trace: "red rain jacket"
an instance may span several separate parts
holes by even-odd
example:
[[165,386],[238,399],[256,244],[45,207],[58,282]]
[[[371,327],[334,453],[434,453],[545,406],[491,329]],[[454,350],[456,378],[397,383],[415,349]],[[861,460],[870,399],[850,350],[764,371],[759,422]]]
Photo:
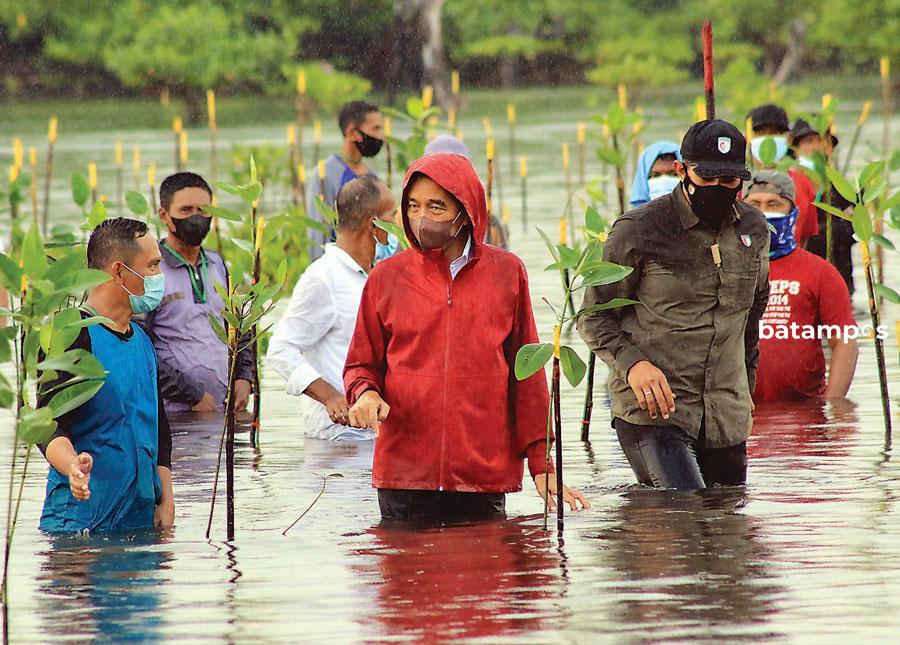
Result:
[[344,369],[344,384],[351,406],[365,390],[376,390],[390,407],[389,417],[381,426],[374,453],[373,484],[375,488],[469,492],[509,492],[521,490],[523,459],[527,456],[532,475],[544,472],[549,394],[543,369],[525,381],[516,381],[513,366],[520,346],[538,341],[524,264],[509,252],[483,244],[488,220],[484,189],[468,158],[445,153],[422,157],[409,168],[403,186],[403,224],[408,239],[415,241],[406,213],[406,193],[411,175],[421,172],[450,192],[464,207],[474,227],[472,257],[453,281],[441,250],[422,251],[413,241],[413,247],[377,264],[368,277]]

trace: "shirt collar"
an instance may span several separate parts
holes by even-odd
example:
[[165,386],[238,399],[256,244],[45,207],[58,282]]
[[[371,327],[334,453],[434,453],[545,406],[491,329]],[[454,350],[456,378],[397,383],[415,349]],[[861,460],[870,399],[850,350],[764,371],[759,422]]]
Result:
[[471,259],[472,249],[472,237],[473,236],[469,235],[465,246],[461,255],[457,259],[452,262],[456,263],[461,262],[464,264],[467,263]]
[[361,274],[365,276],[367,273],[349,254],[334,243],[327,243],[324,248],[324,253],[332,257],[352,272]]
[[[158,243],[162,258],[166,265],[173,269],[177,268],[188,265],[180,259],[166,247],[168,245],[163,244],[164,240],[160,240]],[[201,254],[206,253],[201,246]]]

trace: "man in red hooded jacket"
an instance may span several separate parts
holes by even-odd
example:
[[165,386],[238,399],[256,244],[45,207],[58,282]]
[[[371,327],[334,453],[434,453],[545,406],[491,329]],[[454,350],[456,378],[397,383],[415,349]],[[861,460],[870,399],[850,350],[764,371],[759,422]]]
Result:
[[[506,493],[520,490],[525,458],[539,493],[544,494],[548,470],[545,457],[549,395],[543,371],[521,382],[515,379],[513,367],[518,348],[538,340],[523,263],[511,253],[483,244],[487,223],[484,189],[470,161],[461,155],[445,153],[425,156],[409,167],[403,187],[402,206],[403,226],[413,247],[377,264],[367,280],[344,370],[352,426],[375,428],[377,438],[373,466],[373,484],[377,489],[383,519],[449,519],[504,514]],[[590,506],[581,493],[565,487],[563,496],[572,508]],[[551,500],[556,490],[554,476],[549,481]]]

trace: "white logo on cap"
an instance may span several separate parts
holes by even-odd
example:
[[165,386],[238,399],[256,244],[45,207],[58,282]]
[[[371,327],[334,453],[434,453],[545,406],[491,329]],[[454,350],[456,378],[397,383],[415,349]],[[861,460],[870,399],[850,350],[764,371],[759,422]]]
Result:
[[732,142],[730,137],[723,137],[718,137],[718,150],[723,154],[727,154],[731,150],[731,146]]

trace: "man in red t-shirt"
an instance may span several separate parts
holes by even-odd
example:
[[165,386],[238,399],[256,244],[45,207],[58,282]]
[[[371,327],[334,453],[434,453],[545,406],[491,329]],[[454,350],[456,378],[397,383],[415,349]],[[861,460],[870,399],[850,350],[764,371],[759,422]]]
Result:
[[[765,139],[771,138],[776,146],[775,161],[780,161],[790,153],[788,138],[790,127],[786,111],[779,106],[772,104],[765,104],[752,109],[747,116],[751,120],[752,136],[750,142],[754,167],[761,169],[763,165],[759,158],[760,150]],[[794,203],[799,211],[794,232],[797,243],[801,248],[806,248],[806,240],[818,235],[819,229],[816,207],[812,203],[816,201],[817,192],[813,183],[800,168],[795,166],[787,170],[795,187],[795,196]]]
[[[760,359],[753,402],[799,399],[811,397],[844,398],[854,375],[858,354],[856,338],[859,332],[853,317],[848,289],[839,273],[830,263],[798,246],[793,235],[797,214],[794,184],[786,173],[764,170],[755,173],[746,191],[745,201],[763,211],[773,229],[770,250],[770,294],[767,308],[760,322]],[[822,341],[827,339],[831,349],[831,357],[827,377]]]

